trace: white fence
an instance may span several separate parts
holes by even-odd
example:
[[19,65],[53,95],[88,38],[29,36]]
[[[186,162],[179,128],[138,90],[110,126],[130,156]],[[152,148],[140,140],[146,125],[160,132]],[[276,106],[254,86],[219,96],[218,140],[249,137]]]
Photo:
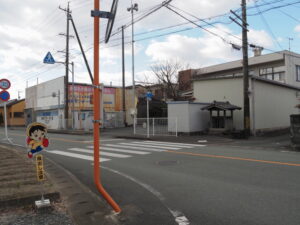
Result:
[[178,123],[177,118],[135,118],[134,121],[134,134],[140,135],[144,135],[148,137],[151,136],[157,136],[155,135],[162,136],[177,136],[178,132],[177,133],[178,128],[177,125]]

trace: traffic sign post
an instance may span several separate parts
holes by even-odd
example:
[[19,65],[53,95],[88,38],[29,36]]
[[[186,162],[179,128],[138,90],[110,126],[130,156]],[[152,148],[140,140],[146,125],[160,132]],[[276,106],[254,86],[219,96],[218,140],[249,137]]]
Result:
[[45,57],[43,61],[45,64],[55,64],[55,61],[51,53],[49,52],[48,52]]
[[5,102],[6,102],[10,99],[10,95],[9,92],[5,91],[1,91],[0,94],[0,99]]
[[6,90],[10,88],[11,84],[9,80],[5,79],[0,79],[0,88],[4,90]]
[[12,144],[12,140],[8,137],[7,122],[7,113],[6,102],[10,99],[10,95],[9,92],[5,91],[11,87],[11,84],[9,80],[5,79],[0,79],[0,89],[2,89],[4,90],[0,92],[0,99],[3,103],[4,101],[4,118],[5,134],[5,138],[2,140],[6,140],[11,144]]
[[150,130],[149,115],[149,101],[151,101],[153,96],[154,95],[150,92],[147,92],[146,96],[147,100],[147,138],[149,138],[150,134],[149,135]]

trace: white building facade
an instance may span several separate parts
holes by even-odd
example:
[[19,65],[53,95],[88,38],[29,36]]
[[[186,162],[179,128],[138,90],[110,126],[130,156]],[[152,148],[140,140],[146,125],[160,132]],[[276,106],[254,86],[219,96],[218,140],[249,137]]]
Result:
[[[299,113],[299,111],[295,106],[299,104],[300,88],[300,55],[289,51],[283,51],[270,54],[257,56],[249,58],[249,72],[250,76],[249,80],[250,120],[251,130],[253,134],[262,131],[285,129],[290,126],[289,117],[292,114]],[[242,60],[231,62],[203,68],[192,71],[195,75],[193,81],[193,95],[196,102],[228,101],[232,104],[241,107],[242,110],[235,112],[233,119],[234,129],[243,129],[243,88]]]
[[[40,122],[46,124],[49,129],[65,129],[66,125],[70,128],[82,130],[93,130],[93,115],[92,92],[93,88],[89,85],[85,84],[74,84],[74,100],[72,90],[73,86],[69,83],[69,99],[68,110],[69,114],[67,120],[65,116],[65,84],[64,77],[58,77],[58,78],[33,86],[26,89],[25,105],[26,123],[27,124],[34,122]],[[100,104],[101,116],[103,116],[103,104]]]

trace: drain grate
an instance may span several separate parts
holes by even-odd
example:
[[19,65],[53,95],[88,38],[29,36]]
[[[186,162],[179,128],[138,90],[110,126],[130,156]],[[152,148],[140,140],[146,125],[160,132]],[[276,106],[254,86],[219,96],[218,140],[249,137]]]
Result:
[[166,160],[162,161],[157,161],[156,164],[162,166],[169,166],[179,164],[179,162],[175,160]]

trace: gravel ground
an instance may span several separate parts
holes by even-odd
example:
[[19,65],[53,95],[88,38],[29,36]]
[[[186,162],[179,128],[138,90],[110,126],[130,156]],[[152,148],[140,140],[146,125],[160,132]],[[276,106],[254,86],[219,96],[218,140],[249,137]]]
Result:
[[0,211],[0,224],[3,225],[75,225],[67,214],[64,207],[61,203],[52,204],[52,207],[43,209],[36,209],[31,207],[5,210]]

